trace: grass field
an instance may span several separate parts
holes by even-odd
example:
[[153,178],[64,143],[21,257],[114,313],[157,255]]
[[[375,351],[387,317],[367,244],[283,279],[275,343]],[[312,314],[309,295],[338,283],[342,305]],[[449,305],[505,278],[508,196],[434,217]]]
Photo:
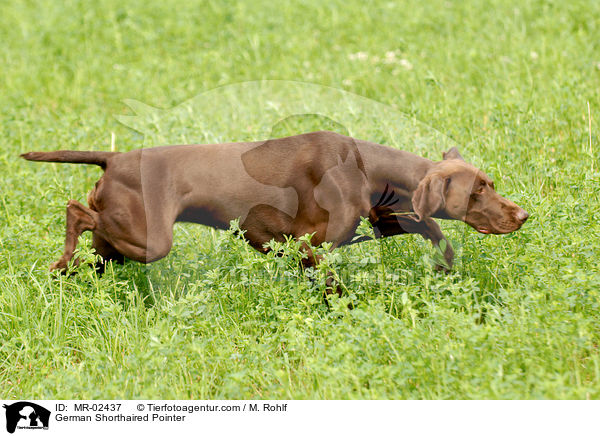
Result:
[[[600,398],[600,159],[600,38],[600,3],[592,1],[444,1],[412,2],[307,1],[294,3],[248,2],[46,1],[3,2],[0,12],[0,398],[51,398],[464,399]],[[96,167],[30,163],[18,158],[19,153],[34,150],[79,149],[109,150],[112,131],[118,151],[197,137],[174,129],[153,136],[125,127],[114,115],[135,115],[122,101],[132,99],[167,110],[219,86],[263,79],[309,82],[361,95],[425,124],[460,144],[462,154],[494,178],[498,192],[523,206],[532,215],[520,232],[503,236],[483,236],[461,223],[442,222],[458,256],[452,275],[433,272],[433,247],[416,236],[370,241],[336,251],[310,281],[297,267],[298,253],[293,243],[286,245],[289,257],[263,256],[229,233],[191,225],[176,225],[174,251],[156,265],[109,265],[101,278],[84,263],[72,278],[52,276],[46,269],[62,253],[66,201],[84,199],[101,173]],[[247,125],[216,112],[210,125],[183,126],[223,141],[247,139]],[[328,268],[342,275],[346,294],[328,309],[321,298],[322,282]],[[274,132],[284,134],[331,126],[321,117],[303,117],[281,124]],[[439,159],[443,148],[393,140],[389,144]],[[382,141],[376,117],[354,129],[363,139]],[[81,258],[93,262],[89,235],[82,237]],[[240,108],[252,115],[252,102],[238,101]],[[345,309],[351,299],[357,308]]]

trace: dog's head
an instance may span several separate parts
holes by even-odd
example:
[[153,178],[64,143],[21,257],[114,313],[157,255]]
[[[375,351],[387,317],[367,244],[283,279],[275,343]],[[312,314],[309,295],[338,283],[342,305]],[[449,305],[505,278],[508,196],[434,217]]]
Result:
[[495,191],[493,181],[484,173],[472,165],[465,162],[457,149],[454,147],[447,152],[443,154],[443,160],[434,164],[432,168],[420,182],[413,195],[412,202],[413,209],[418,220],[430,217],[461,220],[468,224],[481,233],[488,234],[502,234],[516,231],[522,226],[529,216],[526,211],[511,201],[501,196]]

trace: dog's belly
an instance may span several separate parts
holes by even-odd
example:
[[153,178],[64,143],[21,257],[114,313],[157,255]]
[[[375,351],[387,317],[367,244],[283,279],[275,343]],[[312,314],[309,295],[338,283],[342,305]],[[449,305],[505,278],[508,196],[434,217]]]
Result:
[[220,219],[215,215],[213,211],[207,209],[202,207],[188,207],[176,218],[176,222],[186,222],[200,224],[205,225],[219,229],[225,229],[229,226],[224,220]]
[[293,188],[281,188],[262,185],[257,182],[248,182],[244,191],[227,192],[222,190],[219,194],[214,196],[209,202],[190,205],[183,210],[177,218],[177,221],[192,222],[212,226],[218,228],[228,228],[232,220],[239,219],[240,224],[244,223],[252,210],[259,206],[267,206],[288,216],[295,217],[298,211],[298,196]]
[[[231,144],[226,147],[200,146],[187,150],[185,158],[167,159],[163,156],[154,166],[169,164],[168,178],[172,180],[171,186],[175,187],[173,194],[165,193],[164,198],[176,199],[175,208],[179,211],[175,221],[193,222],[223,229],[229,228],[231,220],[239,219],[240,228],[246,231],[248,241],[258,248],[271,239],[282,240],[285,235],[297,237],[307,234],[314,234],[315,243],[330,241],[337,245],[351,239],[361,216],[367,216],[370,207],[369,188],[362,164],[353,153],[342,153],[344,160],[335,153],[308,153],[316,151],[303,146],[286,151],[267,149],[253,160],[243,159],[256,145],[244,145]],[[144,172],[150,175],[145,192],[153,193],[163,188],[151,186],[158,170]],[[149,169],[153,166],[150,161],[144,166]],[[162,186],[167,185],[162,178]]]

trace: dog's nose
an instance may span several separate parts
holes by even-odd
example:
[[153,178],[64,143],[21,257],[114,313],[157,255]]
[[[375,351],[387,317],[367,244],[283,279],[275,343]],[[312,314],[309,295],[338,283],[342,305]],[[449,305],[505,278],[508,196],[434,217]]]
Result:
[[517,213],[516,216],[517,220],[518,220],[522,223],[523,223],[528,219],[529,215],[524,209],[520,209]]

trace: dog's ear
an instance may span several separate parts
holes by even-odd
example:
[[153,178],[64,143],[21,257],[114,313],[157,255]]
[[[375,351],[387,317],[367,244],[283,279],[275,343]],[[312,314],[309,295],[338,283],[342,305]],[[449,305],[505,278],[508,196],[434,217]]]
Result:
[[413,210],[419,222],[430,216],[442,208],[445,204],[445,180],[439,175],[427,175],[419,184],[413,195],[412,202]]
[[460,154],[457,148],[453,147],[447,151],[442,153],[443,157],[443,160],[454,159],[458,159],[464,161],[463,157]]

